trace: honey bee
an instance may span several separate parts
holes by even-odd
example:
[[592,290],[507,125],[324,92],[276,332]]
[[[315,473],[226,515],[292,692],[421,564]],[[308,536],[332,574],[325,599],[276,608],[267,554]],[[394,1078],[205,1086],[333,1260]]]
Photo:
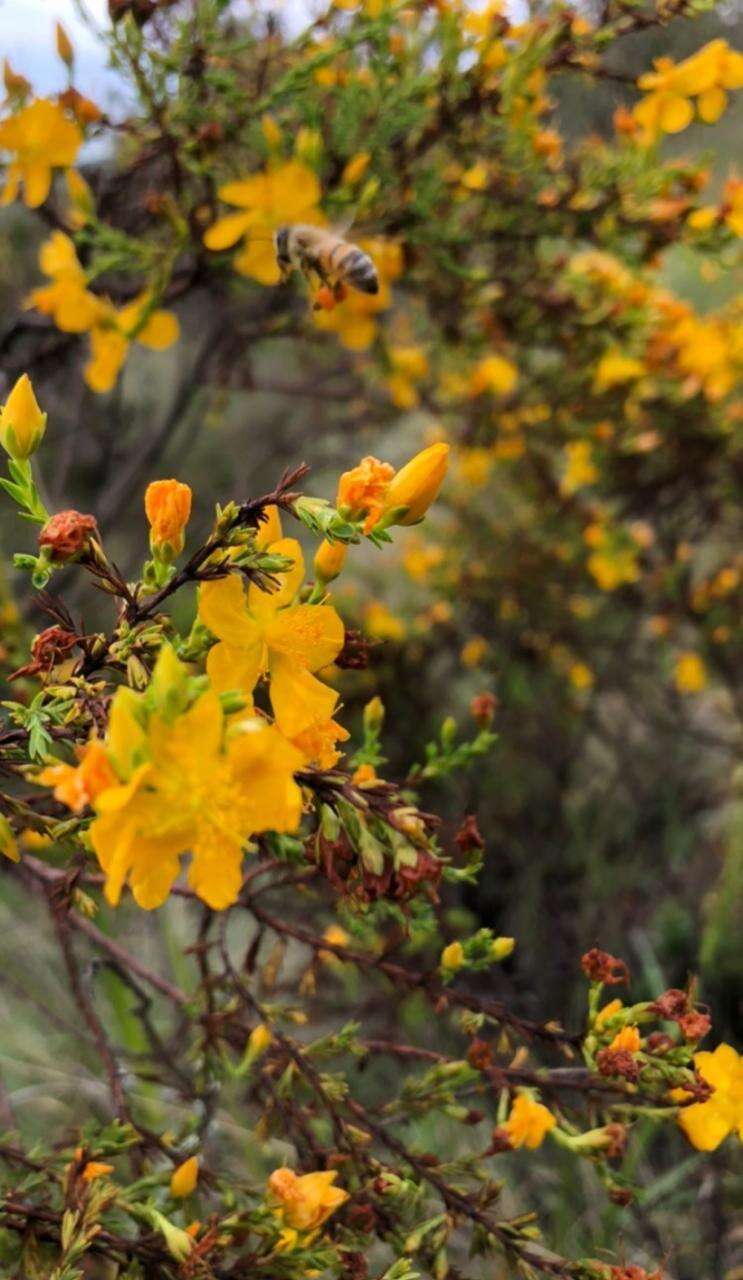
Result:
[[311,282],[313,275],[330,289],[338,302],[345,296],[345,285],[374,296],[379,292],[379,278],[373,262],[369,255],[334,231],[311,225],[297,224],[276,229],[274,239],[277,261],[284,281],[296,268]]

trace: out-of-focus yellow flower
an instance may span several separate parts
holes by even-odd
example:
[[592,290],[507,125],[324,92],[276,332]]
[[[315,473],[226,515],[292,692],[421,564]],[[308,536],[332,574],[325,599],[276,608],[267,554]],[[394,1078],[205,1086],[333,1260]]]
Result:
[[20,856],[16,837],[7,819],[4,815],[0,814],[0,855],[16,863],[20,861]]
[[473,397],[488,392],[498,396],[508,396],[514,389],[518,380],[518,371],[515,365],[504,356],[497,354],[492,354],[485,357],[475,366],[470,375],[468,387],[469,395]]
[[498,936],[491,943],[490,953],[493,960],[500,962],[509,957],[515,949],[516,941],[515,937],[503,936]]
[[626,355],[617,348],[612,348],[602,355],[596,367],[593,385],[594,392],[600,394],[615,387],[637,379],[644,375],[646,371],[641,361],[633,357]]
[[47,99],[38,99],[0,123],[0,151],[14,152],[14,158],[8,166],[5,188],[0,199],[0,204],[9,204],[17,198],[22,182],[26,206],[35,208],[43,204],[49,194],[53,168],[69,168],[74,162],[84,137],[77,124],[70,120],[59,105]]
[[54,231],[41,247],[39,254],[39,265],[42,272],[50,278],[51,284],[34,289],[26,298],[26,305],[34,307],[42,313],[53,317],[55,325],[63,332],[82,333],[91,329],[104,314],[105,302],[88,291],[85,273],[78,259],[73,241],[61,231]]
[[114,1166],[107,1163],[96,1161],[88,1161],[85,1165],[82,1171],[82,1179],[89,1182],[108,1175],[113,1172]]
[[457,939],[443,948],[440,958],[440,964],[441,968],[449,971],[454,972],[461,968],[465,962],[465,955],[463,946]]
[[406,633],[406,626],[402,619],[392,613],[388,607],[381,601],[370,601],[365,608],[363,616],[364,628],[370,637],[377,639],[398,642],[404,640]]
[[564,494],[569,495],[588,485],[594,484],[600,474],[593,460],[593,453],[591,444],[586,441],[569,442],[565,447],[566,466],[561,483],[561,489]]
[[274,1171],[268,1179],[269,1196],[276,1204],[283,1221],[289,1227],[302,1233],[316,1231],[348,1198],[348,1193],[341,1188],[334,1186],[338,1171],[316,1172],[298,1176],[291,1169],[283,1167]]
[[[679,1111],[678,1122],[689,1140],[698,1150],[708,1151],[715,1150],[730,1133],[737,1132],[739,1138],[743,1141],[743,1059],[730,1044],[722,1043],[712,1052],[699,1052],[694,1055],[695,1067],[704,1080],[714,1088],[714,1093],[706,1102],[694,1103]],[[682,1089],[673,1094],[685,1094]]]
[[464,667],[472,669],[481,665],[488,652],[489,648],[487,640],[482,636],[472,636],[464,645],[460,653],[460,659]]
[[457,452],[457,468],[459,475],[464,482],[473,488],[481,488],[487,483],[495,463],[493,449],[480,446],[474,446],[467,448],[460,447]]
[[371,157],[368,152],[358,152],[347,163],[344,168],[341,177],[341,185],[352,186],[359,182],[366,172],[370,163]]
[[332,606],[293,603],[304,578],[304,560],[298,541],[286,538],[270,545],[270,554],[288,557],[293,567],[278,576],[279,588],[269,594],[251,583],[246,597],[241,578],[236,574],[201,584],[199,602],[199,617],[220,642],[210,648],[206,667],[213,686],[218,692],[239,689],[251,694],[261,674],[270,676],[270,700],[279,728],[290,740],[314,726],[326,724],[331,718],[339,695],[311,674],[332,663],[345,643],[344,625]]
[[66,214],[66,223],[74,230],[80,229],[88,223],[95,211],[95,202],[91,188],[79,172],[75,169],[68,169],[65,175],[65,180],[69,202],[69,207]]
[[339,542],[330,542],[325,538],[320,544],[315,555],[313,563],[313,569],[316,579],[324,585],[335,580],[340,573],[346,560],[348,548],[346,544]]
[[584,533],[584,539],[593,550],[587,561],[587,568],[601,589],[605,591],[613,591],[623,584],[635,582],[639,578],[640,570],[637,560],[637,544],[619,530],[614,530],[598,522],[587,527]]
[[581,691],[587,690],[593,686],[595,679],[594,675],[590,668],[584,663],[580,662],[573,662],[568,669],[568,677],[572,685],[577,689]]
[[41,771],[37,779],[40,784],[54,788],[54,797],[75,813],[81,813],[87,806],[92,806],[99,795],[108,788],[118,785],[118,778],[110,762],[103,742],[95,737],[77,751],[79,763],[75,766],[63,763],[48,766]]
[[42,412],[36,399],[32,384],[27,374],[23,374],[17,379],[6,402],[0,411],[0,444],[11,457],[18,461],[24,460],[31,456],[38,446],[45,432],[47,418],[47,414]]
[[184,545],[184,531],[191,514],[192,494],[190,487],[174,479],[152,481],[148,486],[145,495],[145,512],[150,525],[150,543],[153,553],[168,562],[181,553]]
[[358,241],[358,246],[371,257],[377,270],[380,286],[377,295],[369,295],[353,289],[349,290],[347,298],[331,311],[320,310],[314,313],[315,324],[319,329],[336,333],[344,346],[351,351],[364,351],[373,343],[378,331],[378,314],[390,308],[392,301],[391,284],[401,275],[403,267],[402,248],[397,242],[380,238],[372,239],[365,238]]
[[644,132],[646,141],[653,143],[661,133],[677,133],[686,128],[694,118],[694,108],[691,99],[695,98],[699,118],[706,123],[715,123],[727,106],[727,91],[743,87],[743,55],[729,48],[725,40],[717,38],[677,65],[668,57],[655,59],[655,69],[639,78],[638,87],[648,93],[633,110],[634,117]]
[[271,233],[280,226],[295,223],[323,224],[325,219],[319,208],[321,189],[316,173],[298,160],[290,160],[245,179],[230,182],[219,188],[219,198],[243,211],[220,218],[205,232],[204,243],[210,250],[227,250],[242,240],[242,246],[234,261],[236,270],[266,285],[276,285],[281,278]]
[[439,566],[444,558],[444,551],[441,546],[426,544],[417,538],[411,538],[410,542],[406,547],[403,558],[403,567],[413,581],[421,583],[426,581],[431,570]]
[[696,694],[705,688],[707,681],[707,674],[705,665],[699,654],[692,652],[687,652],[679,655],[676,661],[674,671],[674,678],[677,690],[684,694]]
[[556,1119],[546,1107],[527,1094],[522,1093],[517,1096],[512,1105],[509,1116],[504,1127],[508,1135],[510,1143],[514,1148],[525,1147],[529,1149],[535,1149],[540,1146],[546,1135],[556,1125]]
[[106,876],[104,891],[109,903],[117,905],[125,881],[129,882],[138,905],[149,910],[163,904],[180,869],[180,855],[190,850],[189,885],[213,909],[222,909],[234,903],[240,889],[243,848],[250,835],[265,831],[293,832],[301,819],[302,795],[293,775],[304,763],[301,755],[272,724],[250,716],[227,726],[218,695],[211,690],[200,695],[188,709],[174,716],[152,710],[152,693],[157,693],[159,707],[176,705],[186,689],[187,669],[168,646],[162,648],[146,696],[121,686],[116,692],[110,712],[106,746],[120,781],[98,794],[93,803],[98,815],[90,827],[90,841]]
[[725,184],[723,195],[723,205],[722,212],[727,225],[738,237],[743,237],[743,179],[731,178]]
[[392,371],[386,381],[392,400],[399,408],[408,409],[415,407],[419,402],[417,384],[425,378],[429,369],[429,363],[424,351],[418,346],[401,346],[390,348],[389,355]]
[[15,72],[6,58],[3,58],[3,83],[7,95],[10,100],[17,99],[23,101],[31,91],[31,84],[25,77]]
[[443,442],[438,442],[417,454],[393,476],[385,494],[384,510],[388,517],[395,511],[399,510],[400,514],[394,518],[393,523],[406,526],[420,521],[437,496],[442,485],[447,471],[450,446]]
[[173,1171],[170,1181],[170,1194],[176,1198],[186,1198],[194,1192],[198,1181],[199,1169],[199,1158],[194,1155],[185,1160]]
[[390,464],[381,462],[369,454],[357,466],[342,474],[339,481],[335,505],[346,518],[357,520],[364,519],[364,532],[369,533],[380,520],[385,504],[385,499],[389,485],[394,475],[394,469]]

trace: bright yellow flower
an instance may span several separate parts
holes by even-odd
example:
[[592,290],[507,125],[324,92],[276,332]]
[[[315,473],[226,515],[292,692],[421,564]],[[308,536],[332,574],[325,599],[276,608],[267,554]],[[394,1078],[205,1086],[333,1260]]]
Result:
[[27,459],[37,448],[45,432],[47,418],[47,414],[42,412],[37,402],[31,382],[27,374],[23,374],[16,381],[5,404],[0,410],[0,444],[12,458],[19,461]]
[[594,483],[600,475],[593,459],[592,445],[586,441],[569,442],[565,447],[566,466],[561,483],[561,489],[564,494],[571,495],[581,488]]
[[647,140],[652,142],[662,133],[675,133],[687,128],[694,116],[694,107],[690,99],[695,98],[698,115],[706,123],[715,123],[727,106],[727,91],[743,87],[743,55],[730,49],[725,39],[715,39],[678,64],[666,57],[655,60],[655,70],[640,77],[637,87],[650,92],[634,109],[634,117],[643,129]]
[[592,687],[595,679],[594,675],[590,668],[584,663],[580,662],[573,662],[568,669],[568,676],[573,686],[577,689],[582,691]]
[[100,299],[88,291],[85,273],[78,259],[73,241],[61,231],[54,231],[50,237],[43,243],[39,252],[39,265],[42,272],[49,277],[52,283],[35,289],[28,295],[25,305],[34,307],[42,313],[52,317],[57,328],[64,332],[81,333],[89,331],[101,316],[105,306]]
[[348,1193],[334,1185],[338,1171],[316,1172],[298,1176],[291,1169],[284,1167],[273,1171],[268,1180],[268,1189],[271,1198],[277,1203],[282,1220],[289,1227],[301,1232],[316,1231],[348,1198]]
[[594,1022],[596,1028],[603,1027],[605,1023],[623,1008],[622,1000],[617,998],[607,1003],[596,1015]]
[[170,1182],[170,1191],[172,1196],[176,1198],[185,1198],[191,1195],[195,1189],[198,1181],[199,1167],[199,1160],[197,1156],[192,1156],[183,1162],[173,1171]]
[[180,554],[184,545],[184,531],[191,514],[192,494],[190,487],[173,479],[150,482],[145,493],[145,512],[150,525],[150,542],[153,552],[175,556]]
[[0,200],[0,204],[8,204],[16,199],[22,182],[24,189],[24,201],[29,208],[36,208],[43,204],[50,191],[53,167],[67,168],[73,164],[84,138],[78,126],[67,118],[60,106],[47,99],[39,99],[0,123],[0,150],[15,153],[15,157],[8,167],[6,184]]
[[451,971],[455,971],[461,968],[465,962],[465,956],[464,949],[460,941],[455,940],[442,949],[440,960],[440,966],[444,969]]
[[387,514],[401,508],[401,513],[393,522],[399,525],[411,525],[421,520],[439,492],[446,474],[450,447],[447,443],[440,442],[430,446],[416,455],[394,475],[386,491],[384,509]]
[[706,1102],[695,1103],[679,1111],[678,1122],[693,1146],[700,1150],[707,1151],[715,1150],[730,1133],[737,1132],[739,1138],[743,1141],[743,1059],[730,1044],[722,1043],[712,1052],[703,1051],[694,1055],[694,1063],[702,1078],[714,1087],[714,1093]]
[[128,880],[137,903],[148,910],[163,904],[180,869],[179,855],[191,851],[188,884],[213,909],[222,909],[234,903],[240,888],[243,847],[250,836],[266,830],[293,831],[301,821],[302,794],[292,775],[304,764],[301,754],[271,725],[252,716],[226,726],[219,698],[211,689],[199,696],[189,709],[170,717],[158,711],[146,715],[153,692],[162,690],[162,703],[167,708],[186,680],[186,669],[167,646],[160,654],[147,694],[136,694],[123,686],[117,691],[111,709],[106,745],[121,782],[98,795],[94,803],[98,816],[90,828],[91,843],[106,876],[105,895],[116,906],[124,884]]
[[735,235],[743,238],[743,179],[731,178],[725,183],[723,211],[725,222]]
[[698,693],[706,686],[707,676],[705,664],[699,655],[693,652],[682,653],[677,659],[674,671],[674,678],[676,686],[679,692],[686,694]]
[[469,395],[474,397],[487,392],[500,396],[508,396],[514,389],[518,380],[518,371],[515,365],[505,357],[498,354],[493,354],[485,357],[474,367],[470,376],[468,388]]
[[635,380],[645,374],[645,368],[641,361],[626,355],[617,348],[612,348],[604,353],[597,364],[594,376],[593,391],[599,394],[621,384]]
[[246,597],[241,578],[236,573],[200,586],[199,617],[219,641],[207,654],[207,672],[216,691],[240,689],[251,694],[261,674],[270,676],[269,695],[278,726],[289,739],[331,719],[338,699],[337,693],[316,679],[313,673],[332,663],[344,645],[344,625],[332,606],[293,603],[304,577],[304,561],[298,541],[286,538],[269,546],[271,554],[285,556],[294,562],[288,571],[279,575],[280,587],[270,594],[251,584]]
[[75,766],[63,763],[48,766],[39,773],[37,781],[43,785],[53,787],[55,798],[76,813],[80,813],[87,807],[92,805],[98,796],[107,789],[118,784],[118,778],[109,761],[104,744],[98,739],[94,738],[83,747],[77,749],[79,763]]
[[556,1119],[546,1107],[526,1094],[519,1094],[513,1102],[509,1116],[504,1126],[512,1146],[516,1148],[524,1146],[529,1149],[534,1149],[540,1146],[546,1135],[556,1124]]
[[242,241],[242,248],[233,261],[237,270],[265,285],[276,285],[280,278],[272,234],[279,226],[295,223],[323,224],[324,217],[318,206],[321,198],[321,189],[316,173],[297,160],[291,160],[242,180],[230,182],[219,188],[219,196],[224,201],[239,208],[243,212],[228,215],[220,219],[209,228],[204,237],[204,243],[211,250],[224,250]]

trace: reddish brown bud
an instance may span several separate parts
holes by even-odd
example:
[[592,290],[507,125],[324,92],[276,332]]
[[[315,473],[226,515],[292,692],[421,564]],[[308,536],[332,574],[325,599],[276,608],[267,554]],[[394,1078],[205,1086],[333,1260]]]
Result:
[[626,1127],[620,1123],[614,1122],[605,1125],[605,1131],[609,1139],[609,1143],[606,1149],[606,1154],[608,1158],[620,1158],[624,1153],[626,1149],[628,1135]]
[[492,723],[499,704],[497,697],[488,691],[472,698],[470,705],[470,713],[480,728],[488,728]]
[[675,1020],[687,1012],[689,1004],[687,993],[679,989],[670,989],[665,992],[651,1005],[651,1009],[661,1017],[670,1020]]
[[678,1024],[686,1041],[698,1041],[708,1034],[711,1027],[711,1020],[708,1014],[698,1010],[692,1010],[678,1018]]
[[499,1126],[494,1129],[492,1133],[491,1144],[487,1154],[493,1155],[513,1150],[510,1136],[505,1126]]
[[54,561],[62,562],[69,561],[80,555],[86,547],[91,536],[97,535],[96,519],[91,515],[82,514],[74,510],[66,510],[57,513],[50,518],[39,533],[38,542],[40,547],[47,547],[51,550]]
[[204,146],[211,146],[219,144],[223,140],[224,132],[222,126],[218,121],[209,121],[201,124],[197,131],[197,141]]
[[653,1032],[647,1037],[646,1044],[647,1051],[652,1054],[661,1055],[674,1048],[675,1046],[673,1039],[665,1033],[661,1032]]
[[469,1109],[463,1123],[470,1125],[475,1125],[480,1123],[485,1119],[485,1112],[474,1108]]
[[52,626],[39,633],[34,639],[31,646],[32,661],[14,672],[8,677],[11,681],[24,675],[48,674],[57,665],[67,658],[71,649],[78,643],[78,636],[60,626]]
[[467,815],[455,837],[455,842],[461,854],[465,855],[474,850],[481,850],[485,849],[485,843],[478,827],[477,821],[474,815]]
[[467,1053],[467,1060],[470,1066],[479,1071],[485,1071],[491,1066],[493,1057],[491,1047],[488,1042],[478,1038],[471,1041]]
[[343,647],[335,660],[336,665],[342,669],[359,670],[366,669],[369,664],[370,643],[359,630],[346,628]]
[[593,948],[581,957],[581,966],[584,972],[591,982],[613,985],[629,982],[629,969],[625,962],[598,948]]
[[620,1207],[625,1207],[632,1203],[634,1199],[634,1194],[631,1189],[617,1186],[613,1186],[609,1191],[609,1198],[614,1204]]
[[350,1206],[347,1213],[349,1223],[353,1228],[368,1234],[374,1231],[376,1223],[376,1215],[372,1206],[367,1203],[357,1203]]
[[640,1071],[640,1065],[631,1053],[625,1050],[614,1050],[608,1047],[599,1051],[596,1058],[597,1067],[601,1074],[607,1076],[619,1076],[630,1082],[635,1082],[639,1079]]

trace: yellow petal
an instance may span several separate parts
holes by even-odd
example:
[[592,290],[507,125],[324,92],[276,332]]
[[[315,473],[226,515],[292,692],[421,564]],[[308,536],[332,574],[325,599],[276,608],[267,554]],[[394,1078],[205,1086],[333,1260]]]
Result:
[[222,835],[218,840],[205,839],[195,843],[188,875],[188,884],[208,906],[215,910],[224,910],[237,900],[242,881],[242,846],[240,842],[227,839]]
[[206,627],[218,638],[235,647],[252,649],[260,640],[260,631],[254,619],[248,611],[247,602],[240,575],[233,573],[223,578],[202,583],[199,593],[199,617]]
[[270,666],[271,681],[270,688],[270,699],[278,727],[288,738],[295,738],[312,725],[332,718],[339,694],[318,680],[304,668],[298,666],[291,660],[278,654],[272,660]]
[[215,222],[206,232],[204,236],[204,243],[206,247],[214,251],[222,250],[230,247],[237,243],[252,224],[254,217],[250,214],[232,214],[224,217]]
[[43,273],[51,277],[67,276],[82,280],[84,276],[72,239],[62,232],[57,230],[42,244],[39,253],[39,266]]
[[224,718],[219,698],[213,690],[209,690],[198,698],[191,708],[170,723],[158,716],[152,716],[149,728],[149,741],[153,764],[156,769],[173,769],[185,775],[192,772],[197,776],[207,762],[218,753],[221,744]]
[[272,236],[265,231],[248,239],[243,248],[234,258],[234,267],[242,274],[248,276],[267,286],[279,283],[280,275]]
[[264,549],[282,538],[282,531],[280,513],[277,506],[271,505],[265,509],[266,520],[259,525],[256,535],[256,546],[260,549]]
[[142,329],[136,334],[136,340],[151,349],[156,350],[164,350],[177,341],[180,335],[180,327],[178,319],[173,313],[167,310],[161,309],[153,312]]
[[48,164],[41,162],[23,165],[24,201],[29,208],[36,208],[42,205],[48,196],[51,184],[51,169]]
[[266,174],[259,173],[248,178],[223,184],[218,191],[219,197],[227,203],[248,209],[263,209],[267,206],[269,189]]
[[659,108],[659,125],[663,132],[672,134],[683,131],[691,122],[693,118],[693,107],[688,99],[674,94],[664,94]]
[[293,160],[280,166],[269,174],[272,206],[281,220],[286,222],[305,221],[307,212],[321,200],[321,187],[316,173],[301,162]]
[[283,832],[294,831],[299,824],[302,812],[302,793],[293,776],[305,763],[302,753],[274,727],[259,719],[250,719],[237,726],[228,743],[228,756],[233,778],[248,801],[248,814],[251,830],[256,833],[269,829]]
[[700,95],[697,101],[698,114],[705,123],[710,124],[717,122],[724,112],[727,105],[727,95],[724,89],[717,87],[713,87]]
[[294,664],[312,671],[317,671],[334,661],[344,644],[345,634],[343,621],[331,605],[298,605],[279,612],[266,626],[265,638],[271,657],[275,653],[281,654]]
[[91,332],[91,358],[85,366],[84,377],[88,386],[97,393],[104,393],[112,389],[115,384],[120,370],[126,358],[129,344],[125,337],[116,330],[108,328],[94,328]]
[[699,1150],[708,1151],[715,1150],[730,1132],[730,1127],[725,1117],[713,1104],[714,1098],[707,1102],[694,1104],[681,1110],[678,1115],[678,1122],[691,1143]]
[[259,621],[264,621],[272,617],[280,609],[291,603],[303,582],[305,571],[304,559],[300,545],[296,539],[284,538],[273,543],[267,548],[270,554],[283,556],[292,561],[292,567],[285,572],[274,575],[278,582],[278,589],[273,591],[263,591],[254,584],[250,585],[248,593],[248,606],[251,614]]
[[251,648],[238,648],[221,641],[212,647],[207,656],[207,672],[213,689],[218,693],[238,690],[248,695],[252,694],[263,667],[263,645],[261,641]]
[[145,733],[137,717],[140,699],[134,691],[122,686],[117,691],[112,702],[108,726],[107,743],[111,760],[121,778],[129,778],[137,764],[141,763],[145,755],[147,742]]

